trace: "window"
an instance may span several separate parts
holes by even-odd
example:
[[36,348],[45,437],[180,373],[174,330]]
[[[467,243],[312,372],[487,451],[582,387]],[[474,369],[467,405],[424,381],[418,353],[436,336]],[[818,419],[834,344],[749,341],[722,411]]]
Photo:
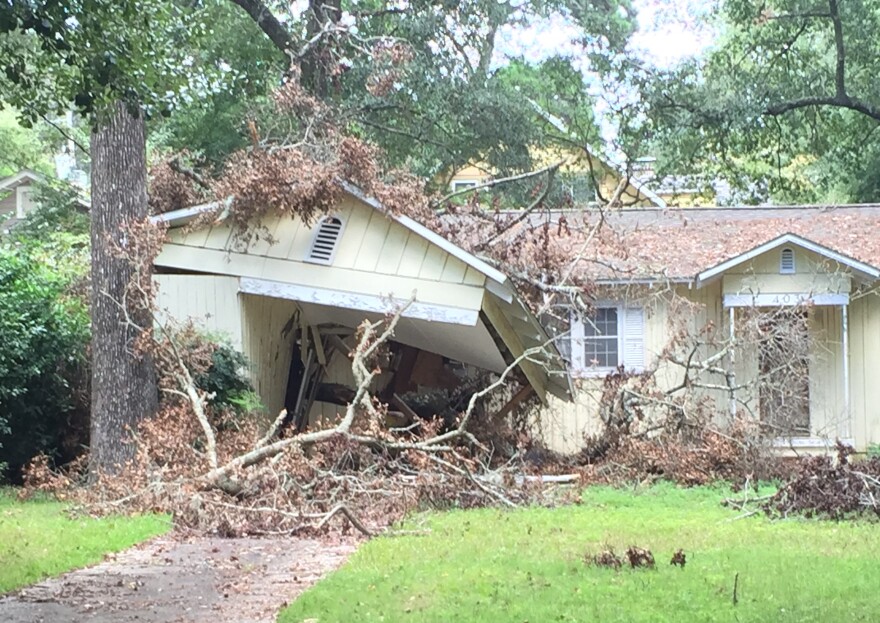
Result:
[[584,362],[587,367],[610,368],[616,368],[619,364],[618,308],[598,308],[593,318],[587,319],[584,323]]
[[586,319],[572,318],[571,327],[571,365],[573,374],[581,376],[598,376],[607,374],[622,365],[626,370],[641,371],[645,365],[644,330],[644,309],[637,307],[630,307],[619,305],[602,305],[597,307],[592,318]]
[[330,216],[325,218],[320,221],[308,256],[305,261],[314,263],[327,264],[331,264],[343,227],[343,223],[339,218]]
[[794,252],[791,248],[785,248],[781,250],[780,259],[780,274],[792,274],[796,272],[796,268]]
[[477,181],[467,180],[469,181],[453,181],[451,184],[451,188],[453,192],[463,191],[467,189],[474,188],[478,185]]

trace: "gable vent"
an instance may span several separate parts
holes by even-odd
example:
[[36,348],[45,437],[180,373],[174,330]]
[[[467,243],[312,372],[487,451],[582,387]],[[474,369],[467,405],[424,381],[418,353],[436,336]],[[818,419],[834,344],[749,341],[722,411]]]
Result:
[[794,251],[790,248],[786,248],[781,250],[780,261],[780,273],[785,274],[789,274],[797,272],[796,271]]
[[339,218],[333,217],[325,217],[319,224],[308,256],[306,261],[314,263],[329,264],[332,262],[342,230],[343,224]]

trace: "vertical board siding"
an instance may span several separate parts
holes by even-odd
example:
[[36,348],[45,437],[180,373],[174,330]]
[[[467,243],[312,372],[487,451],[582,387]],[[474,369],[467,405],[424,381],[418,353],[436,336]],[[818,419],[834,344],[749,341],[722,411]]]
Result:
[[850,369],[851,407],[853,418],[852,433],[858,450],[864,450],[873,444],[880,444],[880,379],[877,374],[880,369],[880,293],[875,289],[855,299],[850,306]]
[[238,278],[234,277],[203,275],[156,275],[154,279],[158,286],[157,297],[157,305],[161,313],[167,312],[178,321],[192,320],[195,325],[206,331],[219,334],[229,339],[238,350],[242,350],[242,333],[241,314],[238,296]]
[[441,276],[441,280],[450,283],[462,283],[468,267],[465,263],[453,256],[447,255],[444,267]]
[[371,272],[376,270],[377,265],[382,254],[382,250],[384,243],[392,224],[391,219],[375,210],[371,210],[370,221],[369,225],[358,247],[358,253],[356,263],[358,269]]
[[343,231],[334,260],[332,265],[344,268],[356,268],[361,249],[368,232],[372,217],[376,211],[362,206],[353,206],[348,215],[347,219],[343,225]]
[[[844,409],[842,360],[842,314],[838,307],[823,307],[811,309],[809,321],[810,338],[809,377],[810,397],[810,419],[811,433],[817,436],[834,439],[842,429],[842,420],[845,416]],[[852,339],[850,361],[863,357],[863,353],[852,352]]]
[[399,267],[401,258],[407,242],[410,236],[410,232],[398,223],[392,223],[386,236],[382,246],[381,253],[375,268],[376,272],[384,274],[396,274]]
[[291,301],[251,295],[241,295],[242,315],[244,326],[243,338],[244,344],[243,350],[251,365],[250,376],[255,389],[268,413],[270,418],[274,419],[284,406],[287,383],[294,343],[295,331],[291,330],[284,336],[283,331],[297,311],[297,305]]
[[426,253],[421,266],[419,270],[418,277],[422,279],[434,281],[440,281],[448,253],[436,246],[430,245]]
[[414,235],[410,235],[402,254],[396,273],[402,276],[413,277],[418,277],[422,267],[429,246],[427,241],[419,236]]
[[276,243],[268,250],[267,255],[272,258],[285,259],[291,254],[291,250],[298,232],[302,225],[300,219],[284,218],[279,218],[273,233]]

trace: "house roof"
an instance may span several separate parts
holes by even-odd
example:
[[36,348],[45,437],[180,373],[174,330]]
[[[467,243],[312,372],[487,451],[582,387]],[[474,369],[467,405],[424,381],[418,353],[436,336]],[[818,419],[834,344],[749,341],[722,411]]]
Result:
[[[495,282],[499,284],[505,284],[508,280],[506,275],[475,256],[429,229],[408,216],[395,214],[389,210],[376,199],[370,196],[353,184],[344,181],[339,183],[346,192],[373,208],[381,212],[410,231],[454,256]],[[201,214],[222,208],[228,205],[228,199],[221,202],[213,202],[165,213],[151,217],[152,222],[163,222],[172,228],[188,224]],[[220,220],[225,219],[226,214],[221,212]]]
[[584,277],[601,281],[649,280],[694,281],[703,272],[730,261],[786,235],[828,252],[836,258],[869,274],[880,267],[880,204],[838,206],[789,206],[729,208],[631,209],[580,214],[556,212],[550,215],[552,222],[565,222],[570,233],[558,235],[556,244],[573,255],[601,222],[578,269]]
[[0,192],[2,192],[13,189],[22,184],[38,182],[44,180],[45,176],[39,173],[29,169],[22,169],[16,173],[7,177],[0,179]]

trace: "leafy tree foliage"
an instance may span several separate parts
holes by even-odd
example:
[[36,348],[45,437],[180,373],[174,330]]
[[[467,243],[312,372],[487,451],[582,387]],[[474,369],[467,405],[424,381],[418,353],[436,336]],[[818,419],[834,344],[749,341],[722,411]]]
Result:
[[48,235],[50,240],[57,236],[66,234],[79,241],[80,246],[86,247],[89,224],[87,209],[82,201],[81,192],[75,187],[65,182],[48,178],[46,182],[38,185],[35,192],[35,197],[38,207],[29,213],[23,221],[16,226],[11,234],[16,240],[35,240]]
[[650,99],[655,143],[666,169],[724,173],[759,199],[768,193],[780,201],[880,200],[880,182],[876,165],[880,159],[880,136],[875,132],[880,121],[880,88],[874,77],[880,68],[876,34],[880,28],[880,10],[875,3],[859,0],[725,0],[712,18],[720,31],[719,43],[702,59],[691,61],[673,71],[642,77]]
[[78,388],[71,383],[85,363],[88,338],[88,311],[82,299],[71,294],[68,289],[75,275],[82,278],[86,264],[81,250],[71,246],[69,240],[56,240],[49,246],[20,246],[14,251],[8,248],[0,248],[0,464],[5,464],[7,477],[17,478],[22,466],[37,453],[57,454],[65,428],[76,407],[75,392]]
[[[278,83],[283,72],[333,108],[339,127],[381,147],[389,167],[404,167],[427,179],[476,161],[504,174],[531,169],[534,147],[547,142],[546,129],[537,121],[535,102],[571,122],[572,131],[583,130],[583,140],[595,140],[597,133],[581,75],[575,67],[582,58],[556,57],[536,67],[521,59],[505,65],[520,52],[506,48],[502,37],[514,29],[555,16],[579,27],[578,47],[599,71],[609,66],[604,57],[622,52],[635,24],[630,0],[598,1],[531,0],[524,2],[416,0],[393,6],[371,0],[310,2],[304,10],[281,19],[281,7],[256,0],[231,0],[242,9],[222,18],[225,45],[205,48],[199,54],[204,64],[230,66],[237,77],[236,95],[217,94],[203,101],[181,106],[163,128],[156,142],[174,149],[189,149],[198,164],[216,165],[225,155],[251,141],[240,92],[257,100]],[[253,37],[254,28],[261,28],[265,37]]]
[[[122,443],[133,425],[156,410],[157,398],[155,375],[149,356],[133,356],[132,345],[138,336],[121,309],[124,291],[133,269],[111,252],[111,241],[121,241],[125,227],[148,216],[147,202],[144,115],[168,114],[176,95],[187,86],[187,42],[204,34],[197,7],[156,0],[70,0],[62,1],[0,3],[0,57],[3,61],[0,90],[5,102],[16,106],[26,124],[73,106],[91,122],[93,151],[91,228],[92,404],[91,458],[94,468],[110,470],[133,455],[134,445]],[[127,310],[128,315],[148,327],[147,311]]]
[[24,168],[39,170],[49,169],[50,163],[48,156],[49,147],[42,134],[34,129],[22,127],[16,119],[14,111],[10,110],[0,110],[0,177],[10,175]]

